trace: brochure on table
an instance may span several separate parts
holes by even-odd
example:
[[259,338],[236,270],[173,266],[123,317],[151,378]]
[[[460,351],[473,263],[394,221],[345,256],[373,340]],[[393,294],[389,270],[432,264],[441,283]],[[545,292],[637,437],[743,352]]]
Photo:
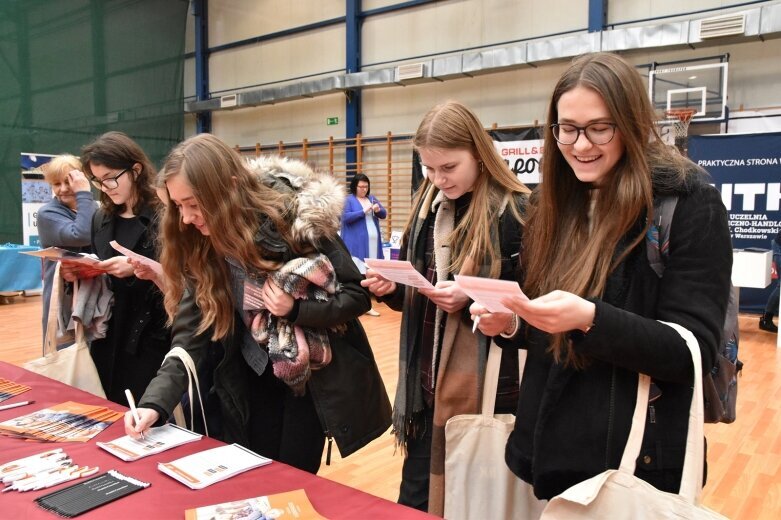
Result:
[[237,444],[230,444],[192,454],[170,462],[157,464],[159,470],[193,489],[201,489],[238,474],[263,465],[270,464],[272,460],[257,454]]
[[220,518],[226,518],[246,520],[276,519],[315,520],[325,520],[323,516],[317,513],[303,489],[293,491],[228,502],[185,510],[185,520],[210,520]]
[[125,461],[134,461],[144,457],[162,452],[184,444],[200,440],[203,436],[172,424],[167,424],[163,426],[152,428],[145,434],[144,438],[134,439],[127,435],[108,442],[96,442],[97,446],[107,451],[113,455]]

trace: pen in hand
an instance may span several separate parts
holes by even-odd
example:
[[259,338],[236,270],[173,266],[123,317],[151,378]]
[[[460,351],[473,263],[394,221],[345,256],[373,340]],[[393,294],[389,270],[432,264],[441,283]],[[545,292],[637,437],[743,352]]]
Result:
[[473,326],[472,328],[472,332],[475,333],[479,324],[480,320],[480,315],[476,315],[474,318]]
[[[141,423],[141,420],[136,407],[134,398],[130,390],[126,388],[125,393],[129,406],[129,407],[137,426]],[[142,439],[145,438],[142,431],[140,434]]]

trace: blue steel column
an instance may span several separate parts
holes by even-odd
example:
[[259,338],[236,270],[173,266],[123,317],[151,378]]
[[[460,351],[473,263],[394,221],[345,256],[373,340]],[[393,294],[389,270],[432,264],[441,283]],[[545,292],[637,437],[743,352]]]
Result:
[[588,32],[598,32],[604,30],[607,23],[607,0],[589,0],[588,15]]
[[[208,38],[208,0],[194,0],[192,4],[195,23],[195,69],[196,91],[196,99],[200,101],[205,100],[209,98],[209,74],[208,63],[209,59]],[[211,111],[205,111],[196,113],[197,133],[211,132]]]
[[[352,73],[359,72],[361,60],[360,54],[361,46],[361,0],[346,0],[346,73]],[[361,131],[361,89],[354,89],[346,92],[345,137],[348,139],[355,138]],[[357,160],[357,155],[355,147],[346,149],[346,164],[355,164]]]

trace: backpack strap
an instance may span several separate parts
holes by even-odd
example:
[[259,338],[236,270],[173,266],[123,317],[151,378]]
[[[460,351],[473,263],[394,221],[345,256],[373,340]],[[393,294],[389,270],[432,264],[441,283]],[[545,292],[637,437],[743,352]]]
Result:
[[646,234],[646,247],[648,260],[651,267],[660,279],[664,271],[665,263],[669,255],[669,248],[670,230],[675,209],[678,200],[677,196],[672,195],[670,196],[660,196],[654,198],[653,221],[649,227]]

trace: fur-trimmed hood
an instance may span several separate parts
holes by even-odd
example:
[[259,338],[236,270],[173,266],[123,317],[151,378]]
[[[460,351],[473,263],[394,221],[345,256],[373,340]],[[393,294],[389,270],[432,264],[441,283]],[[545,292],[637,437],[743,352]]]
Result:
[[327,173],[316,171],[302,161],[278,156],[263,156],[247,160],[249,169],[256,174],[264,184],[280,192],[289,192],[295,201],[296,206],[291,226],[291,238],[297,242],[301,241],[314,245],[325,239],[332,239],[338,234],[346,193],[343,183]]

